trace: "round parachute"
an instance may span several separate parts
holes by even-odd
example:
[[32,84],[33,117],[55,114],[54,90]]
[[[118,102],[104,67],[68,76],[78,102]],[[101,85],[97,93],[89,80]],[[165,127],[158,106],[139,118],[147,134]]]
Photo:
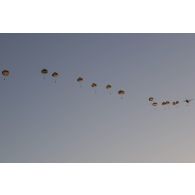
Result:
[[155,107],[159,105],[158,104],[157,102],[153,102],[152,105],[153,106]]
[[84,81],[85,80],[81,77],[78,77],[77,79],[77,83],[78,81],[79,83]]
[[76,81],[79,83],[80,87],[82,87],[82,83],[84,80],[84,78],[82,77],[78,77]]
[[113,85],[110,84],[106,85],[106,90],[108,90],[110,95],[111,95],[112,91],[111,93],[112,86]]
[[179,103],[179,101],[173,101],[172,104],[174,106],[178,105]]
[[166,101],[166,104],[169,105],[170,103],[170,101]]
[[188,104],[192,101],[194,100],[192,99],[187,99],[183,101]]
[[57,72],[53,72],[52,75],[53,78],[57,78],[59,75]]
[[43,76],[44,79],[46,74],[47,75],[48,74],[48,70],[47,69],[43,69],[42,68],[41,73]]
[[97,84],[96,83],[92,83],[91,86],[92,88],[96,88],[97,86]]
[[96,83],[92,83],[91,86],[94,90],[95,95],[96,93],[96,89],[98,85]]
[[59,77],[59,73],[55,72],[53,72],[51,76],[55,79],[55,83],[58,77]]
[[48,74],[48,70],[47,69],[43,69],[42,68],[41,73],[44,75]]
[[109,90],[112,88],[112,85],[108,84],[107,86],[106,84],[106,89]]
[[118,93],[118,95],[120,95],[122,99],[124,97],[125,93],[125,91],[123,90],[119,90]]
[[147,99],[151,102],[155,100],[154,99],[153,97],[149,97],[149,99]]
[[163,101],[161,105],[163,106],[168,104],[167,103],[166,101],[165,101]]
[[10,71],[5,69],[5,70],[2,71],[2,75],[3,75],[5,81],[5,78],[9,76],[10,75]]

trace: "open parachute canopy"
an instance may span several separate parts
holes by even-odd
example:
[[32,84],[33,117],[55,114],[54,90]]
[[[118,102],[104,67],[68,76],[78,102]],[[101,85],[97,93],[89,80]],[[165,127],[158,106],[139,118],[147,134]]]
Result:
[[106,84],[106,89],[108,90],[112,88],[112,85],[108,84],[107,86]]
[[179,104],[179,101],[173,101],[172,104],[174,106]]
[[80,83],[84,81],[84,78],[82,77],[78,77],[77,79],[77,83],[78,82]]
[[125,94],[125,91],[123,90],[119,90],[118,92],[118,96],[119,94],[121,97],[122,99]]
[[59,77],[59,73],[55,72],[53,72],[51,76],[54,78],[55,78]]
[[43,69],[42,68],[41,73],[45,75],[48,74],[48,70],[47,69]]
[[153,106],[155,107],[159,105],[158,104],[157,102],[153,102],[152,105]]
[[10,75],[10,71],[6,69],[5,68],[2,72],[2,74],[4,78],[5,81],[5,78],[9,76]]
[[125,95],[125,91],[123,90],[119,90],[118,93],[120,95]]
[[183,101],[188,104],[195,99],[187,99]]
[[153,97],[149,97],[149,99],[147,99],[151,102],[155,100],[154,99]]
[[96,88],[97,86],[97,84],[96,83],[92,83],[91,86],[92,88]]

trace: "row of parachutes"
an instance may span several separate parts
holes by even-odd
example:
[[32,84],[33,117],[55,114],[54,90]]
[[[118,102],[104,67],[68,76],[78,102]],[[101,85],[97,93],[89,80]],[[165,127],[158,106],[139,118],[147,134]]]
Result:
[[[172,101],[168,100],[160,102],[157,102],[154,97],[149,97],[148,101],[153,107],[162,106],[176,106],[183,102],[188,105],[189,104],[195,99],[186,99],[181,101],[177,100]],[[5,68],[2,72],[2,76],[4,77],[4,80],[8,77],[10,76],[10,71],[6,69]],[[54,77],[55,83],[56,81],[60,75],[58,72],[53,72],[50,74],[53,79]],[[45,68],[41,70],[41,73],[45,79],[45,76],[49,75],[49,73],[48,69],[45,69]],[[126,95],[126,91],[122,89],[121,89],[119,90],[118,91],[118,95],[122,96],[120,97],[122,98]],[[84,78],[82,77],[78,77],[76,80],[77,84],[78,82],[81,88],[83,81],[84,83]],[[109,91],[110,95],[112,91],[112,86],[111,84],[108,84],[104,87]],[[98,86],[98,84],[96,83],[92,83],[91,86],[92,88],[96,89]]]
[[[52,72],[50,75],[48,69],[45,69],[45,68],[41,70],[41,74],[43,75],[43,79],[44,78],[49,75],[53,78],[55,82],[56,82],[60,75],[58,72]],[[10,71],[6,69],[5,68],[2,72],[2,76],[4,77],[4,80],[8,77],[10,76]],[[118,95],[122,96],[120,97],[123,98],[126,94],[125,90],[121,89],[119,90],[118,91]],[[84,78],[83,77],[78,77],[76,80],[79,84],[81,87],[83,82],[84,82]],[[109,92],[110,95],[112,91],[112,86],[111,84],[107,84],[106,86],[106,90],[110,91]],[[94,90],[95,89],[98,87],[98,84],[96,83],[92,83],[91,86]]]
[[154,107],[161,106],[165,107],[166,106],[176,106],[182,103],[182,102],[186,104],[187,105],[188,105],[195,99],[185,99],[180,101],[178,100],[169,101],[171,100],[162,101],[160,102],[156,101],[154,97],[149,97],[148,101],[149,101],[150,104]]
[[[107,91],[109,91],[110,96],[112,92],[112,85],[111,84],[107,84],[105,87]],[[76,81],[80,84],[80,88],[81,87],[83,82],[84,82],[84,78],[82,77],[78,77]],[[118,95],[122,96],[121,97],[121,98],[126,94],[125,90],[121,89],[119,90],[118,91]],[[98,85],[97,83],[93,83],[92,82],[91,87],[95,89],[96,87],[97,89]]]

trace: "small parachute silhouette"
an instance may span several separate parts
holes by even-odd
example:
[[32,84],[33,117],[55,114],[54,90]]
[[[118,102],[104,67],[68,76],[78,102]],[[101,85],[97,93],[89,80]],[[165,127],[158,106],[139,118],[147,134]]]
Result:
[[178,105],[179,103],[179,101],[173,101],[172,104],[174,106]]
[[2,71],[2,74],[4,78],[5,81],[6,77],[9,77],[10,73],[10,71],[6,69]]
[[171,104],[170,103],[170,101],[163,101],[161,104],[163,106]]
[[43,74],[48,74],[48,70],[46,69],[42,69],[41,72]]
[[118,96],[119,94],[121,96],[121,100],[125,95],[125,91],[123,90],[119,90],[118,92]]
[[148,101],[149,99],[149,103],[150,102],[154,101],[154,98],[153,97],[149,97]]
[[42,68],[41,73],[43,76],[44,79],[46,74],[47,75],[48,74],[48,70],[47,69],[43,69]]
[[158,104],[157,102],[153,102],[152,105],[153,106],[155,107],[159,105]]
[[160,104],[163,106],[167,105],[167,103],[168,102],[164,101]]
[[96,89],[98,85],[96,84],[98,83],[93,83],[92,82],[91,87],[94,88],[95,93],[96,93]]
[[108,89],[110,96],[111,94],[111,92],[112,86],[113,85],[109,84],[107,85],[106,86],[107,91]]
[[55,72],[54,72],[50,75],[55,79],[55,83],[58,77],[59,77],[59,73]]
[[194,99],[187,99],[183,101],[186,103],[187,104],[191,103]]
[[96,88],[97,86],[97,84],[96,83],[92,83],[91,86],[92,88]]
[[166,101],[166,104],[169,105],[170,103],[170,101]]
[[82,77],[78,77],[76,81],[79,83],[80,87],[82,87],[82,82],[84,82],[84,78]]

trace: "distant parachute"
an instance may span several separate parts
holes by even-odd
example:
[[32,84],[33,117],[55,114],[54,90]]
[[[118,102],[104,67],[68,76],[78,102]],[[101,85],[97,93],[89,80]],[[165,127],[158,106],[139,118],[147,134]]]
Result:
[[77,82],[83,82],[85,80],[81,77],[78,77],[77,80]]
[[112,86],[113,85],[109,84],[107,85],[106,86],[107,91],[108,89],[110,96],[111,94],[111,92]]
[[162,106],[167,105],[167,102],[165,101],[164,100],[161,104]]
[[44,79],[46,74],[47,75],[48,74],[48,70],[47,69],[43,69],[42,68],[41,73],[43,76]]
[[53,72],[51,76],[55,79],[55,83],[58,77],[59,77],[59,73],[55,72]]
[[179,101],[174,102],[177,104],[175,105],[179,104]]
[[91,86],[92,88],[96,88],[97,86],[97,84],[96,83],[92,83]]
[[121,96],[121,100],[125,95],[125,91],[123,90],[119,90],[118,92],[118,96],[119,94]]
[[77,80],[78,84],[79,82],[80,87],[82,87],[82,83],[84,80],[84,78],[82,77],[78,77]]
[[112,87],[112,85],[108,84],[106,87],[106,89],[111,89]]
[[171,104],[170,103],[170,101],[163,101],[161,104],[163,106]]
[[154,99],[153,97],[149,97],[149,99],[147,99],[151,102],[155,100]]
[[10,75],[10,71],[5,69],[5,70],[2,71],[2,75],[3,75],[5,81],[6,77],[8,77]]
[[183,101],[187,104],[188,104],[195,99],[187,99]]
[[42,69],[41,72],[43,74],[48,74],[48,70],[46,69]]
[[98,85],[96,83],[92,83],[91,86],[93,88],[94,88],[96,94],[96,89]]
[[169,105],[170,103],[170,101],[166,101],[166,104]]
[[153,106],[155,107],[159,105],[158,104],[157,102],[153,102],[152,105]]
[[179,101],[173,101],[172,104],[174,106],[179,104]]

